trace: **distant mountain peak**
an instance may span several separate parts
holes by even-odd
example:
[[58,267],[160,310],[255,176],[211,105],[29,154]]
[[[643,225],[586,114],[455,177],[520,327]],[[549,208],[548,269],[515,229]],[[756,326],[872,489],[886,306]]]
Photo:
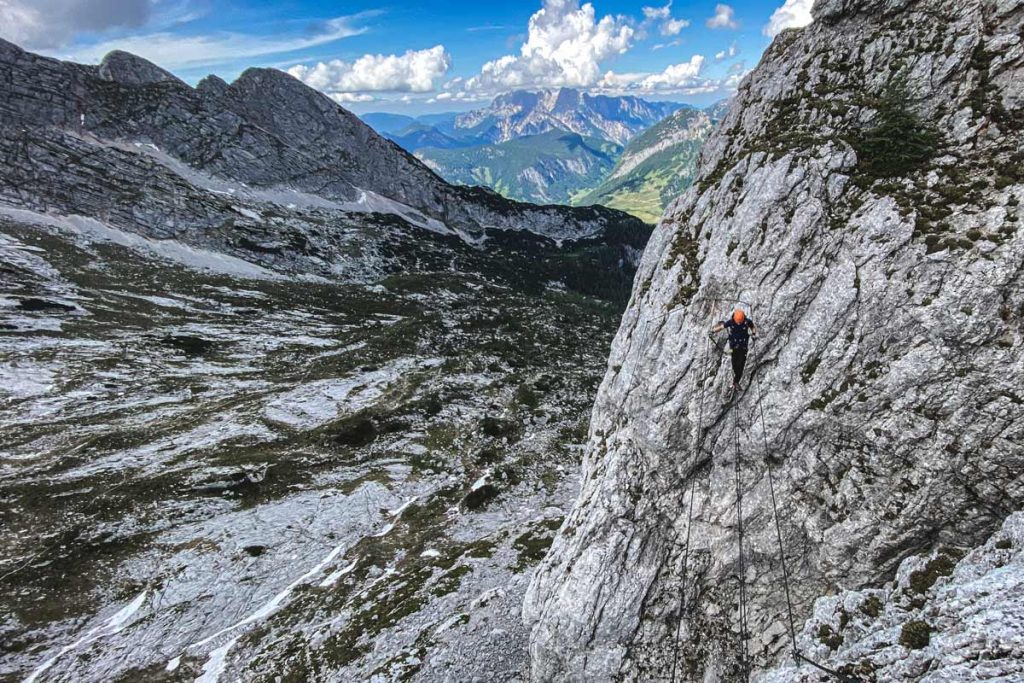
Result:
[[470,131],[489,142],[503,142],[519,137],[538,134],[557,129],[566,130],[585,136],[601,137],[621,145],[626,143],[636,134],[687,105],[670,102],[652,102],[631,96],[591,95],[572,88],[563,87],[537,91],[518,90],[506,93],[495,98],[488,107],[458,115],[454,128]]

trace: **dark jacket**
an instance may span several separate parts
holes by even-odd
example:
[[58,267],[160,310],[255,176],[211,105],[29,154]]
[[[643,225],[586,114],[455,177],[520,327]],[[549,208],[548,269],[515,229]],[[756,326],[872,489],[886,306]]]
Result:
[[749,318],[745,319],[743,323],[737,323],[731,318],[721,322],[722,326],[728,330],[729,336],[729,344],[731,349],[741,349],[746,350],[749,342],[750,333],[755,331],[755,327],[753,323]]

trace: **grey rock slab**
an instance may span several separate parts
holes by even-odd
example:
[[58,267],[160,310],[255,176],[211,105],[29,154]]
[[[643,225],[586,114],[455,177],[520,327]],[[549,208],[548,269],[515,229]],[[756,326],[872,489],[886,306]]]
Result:
[[[724,681],[741,679],[745,651],[755,675],[783,662],[790,647],[782,565],[784,556],[797,629],[813,614],[815,599],[847,589],[869,589],[893,580],[903,559],[945,546],[969,548],[981,543],[1024,503],[1024,353],[1024,235],[1019,227],[1024,188],[1020,174],[1022,117],[1014,95],[1024,76],[1024,61],[1009,48],[1024,22],[1022,3],[838,1],[818,2],[816,23],[778,35],[705,146],[696,185],[670,206],[647,246],[594,408],[580,496],[527,592],[523,616],[529,626],[532,676],[535,681],[626,680],[681,680]],[[878,154],[860,140],[896,107],[935,132],[940,141],[924,158],[897,171],[874,166]],[[745,389],[731,402],[722,402],[732,371],[706,337],[713,322],[725,318],[739,301],[762,330],[748,361]],[[737,612],[743,585],[749,637],[742,639]],[[920,680],[924,673],[891,669],[896,680]],[[745,527],[741,560],[737,519]]]

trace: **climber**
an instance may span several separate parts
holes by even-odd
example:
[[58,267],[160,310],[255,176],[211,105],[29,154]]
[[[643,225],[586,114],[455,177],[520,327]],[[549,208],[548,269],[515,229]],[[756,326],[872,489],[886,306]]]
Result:
[[742,309],[737,306],[730,319],[715,324],[712,329],[712,333],[716,333],[724,329],[728,329],[729,337],[728,341],[732,360],[732,366],[734,374],[734,380],[731,387],[734,391],[738,389],[745,365],[750,336],[756,336],[756,329],[754,323],[747,317]]

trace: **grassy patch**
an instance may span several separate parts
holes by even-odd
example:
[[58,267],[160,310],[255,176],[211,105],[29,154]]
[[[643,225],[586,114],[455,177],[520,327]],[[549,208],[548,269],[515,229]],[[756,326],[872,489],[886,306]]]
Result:
[[928,562],[923,569],[913,572],[910,577],[909,582],[909,587],[913,593],[922,594],[926,593],[936,582],[941,577],[951,575],[955,567],[955,561],[950,557],[944,554],[940,554]]
[[872,618],[877,618],[881,613],[883,606],[882,601],[876,596],[872,595],[865,599],[859,608],[862,613]]
[[843,636],[835,632],[828,624],[823,624],[818,627],[817,636],[818,640],[832,650],[836,650],[843,644],[844,640]]
[[908,649],[921,649],[929,645],[931,636],[933,629],[927,622],[919,620],[915,620],[907,623],[902,627],[899,639],[899,643]]
[[517,561],[513,568],[514,571],[519,572],[534,564],[538,563],[546,554],[554,539],[554,534],[561,525],[563,518],[559,518],[542,521],[532,526],[530,530],[519,536],[513,543],[513,547],[518,553]]

